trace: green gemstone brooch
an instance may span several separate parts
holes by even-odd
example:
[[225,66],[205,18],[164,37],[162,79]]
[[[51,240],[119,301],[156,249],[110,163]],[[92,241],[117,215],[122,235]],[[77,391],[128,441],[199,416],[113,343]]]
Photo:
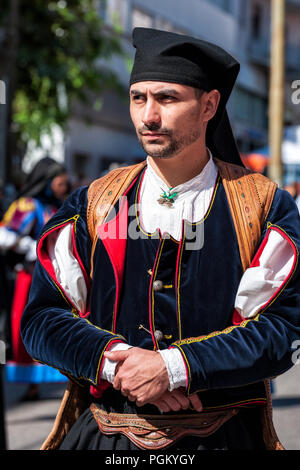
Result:
[[163,193],[161,194],[159,199],[157,200],[159,204],[164,205],[165,205],[168,207],[172,207],[178,194],[177,192],[172,192],[173,187],[169,188],[168,192],[162,189]]

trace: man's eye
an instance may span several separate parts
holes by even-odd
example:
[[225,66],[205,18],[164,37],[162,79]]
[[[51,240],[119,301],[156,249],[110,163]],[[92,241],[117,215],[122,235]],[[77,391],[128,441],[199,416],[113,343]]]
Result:
[[134,95],[133,97],[133,101],[137,102],[145,100],[143,99],[145,98],[141,95]]
[[174,96],[170,95],[161,95],[160,100],[163,101],[173,101],[175,100]]

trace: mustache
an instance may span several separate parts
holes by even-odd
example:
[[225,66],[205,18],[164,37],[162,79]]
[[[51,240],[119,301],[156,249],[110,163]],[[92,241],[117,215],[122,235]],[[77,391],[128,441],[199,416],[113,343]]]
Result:
[[169,135],[169,136],[172,135],[172,131],[170,129],[166,128],[160,127],[160,125],[156,123],[150,123],[150,124],[142,126],[138,128],[138,133],[141,135],[150,131],[159,131],[159,133]]

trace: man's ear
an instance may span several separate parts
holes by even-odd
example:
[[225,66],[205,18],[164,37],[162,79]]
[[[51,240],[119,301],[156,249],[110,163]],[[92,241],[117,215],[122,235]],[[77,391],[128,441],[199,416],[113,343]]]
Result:
[[202,114],[203,122],[207,122],[211,120],[215,115],[220,101],[221,96],[219,91],[215,89],[209,92],[205,93],[202,97],[203,103],[203,110]]

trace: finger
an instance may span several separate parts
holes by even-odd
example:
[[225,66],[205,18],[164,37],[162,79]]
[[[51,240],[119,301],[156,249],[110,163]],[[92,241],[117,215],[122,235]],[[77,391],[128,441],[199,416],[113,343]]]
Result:
[[177,400],[175,396],[170,395],[166,394],[163,398],[164,402],[169,406],[170,410],[174,411],[178,411],[181,409],[181,405]]
[[113,382],[113,388],[116,390],[120,390],[121,388],[121,378],[119,374],[115,374],[115,376]]
[[130,401],[135,402],[136,401],[136,397],[133,395],[129,393],[127,396],[127,397]]
[[152,404],[158,408],[160,412],[167,412],[171,411],[171,410],[167,403],[163,400],[159,400],[155,402],[150,403]]
[[104,352],[104,357],[112,361],[119,362],[119,361],[123,361],[127,358],[129,354],[129,350],[123,350],[121,351],[114,351],[110,352],[108,351]]
[[[121,387],[120,389],[122,394],[127,397],[130,395],[134,395],[134,390],[132,390],[129,384],[128,380],[123,379],[123,381],[121,378]],[[135,398],[136,400],[136,397]]]
[[120,366],[124,363],[120,361],[120,362],[117,363],[115,367],[115,375],[119,372]]
[[113,387],[117,390],[121,390],[122,383],[122,379],[123,379],[121,374],[123,362],[121,361],[120,361],[116,364],[115,369],[113,384]]
[[177,390],[174,390],[171,394],[178,402],[180,405],[181,409],[188,409],[190,405],[190,401],[188,397],[187,397],[181,392]]
[[141,399],[136,399],[136,405],[139,407],[145,406],[144,405],[148,402],[144,400],[140,398]]
[[191,403],[195,410],[201,412],[203,410],[203,406],[201,401],[197,394],[189,396],[190,403]]

